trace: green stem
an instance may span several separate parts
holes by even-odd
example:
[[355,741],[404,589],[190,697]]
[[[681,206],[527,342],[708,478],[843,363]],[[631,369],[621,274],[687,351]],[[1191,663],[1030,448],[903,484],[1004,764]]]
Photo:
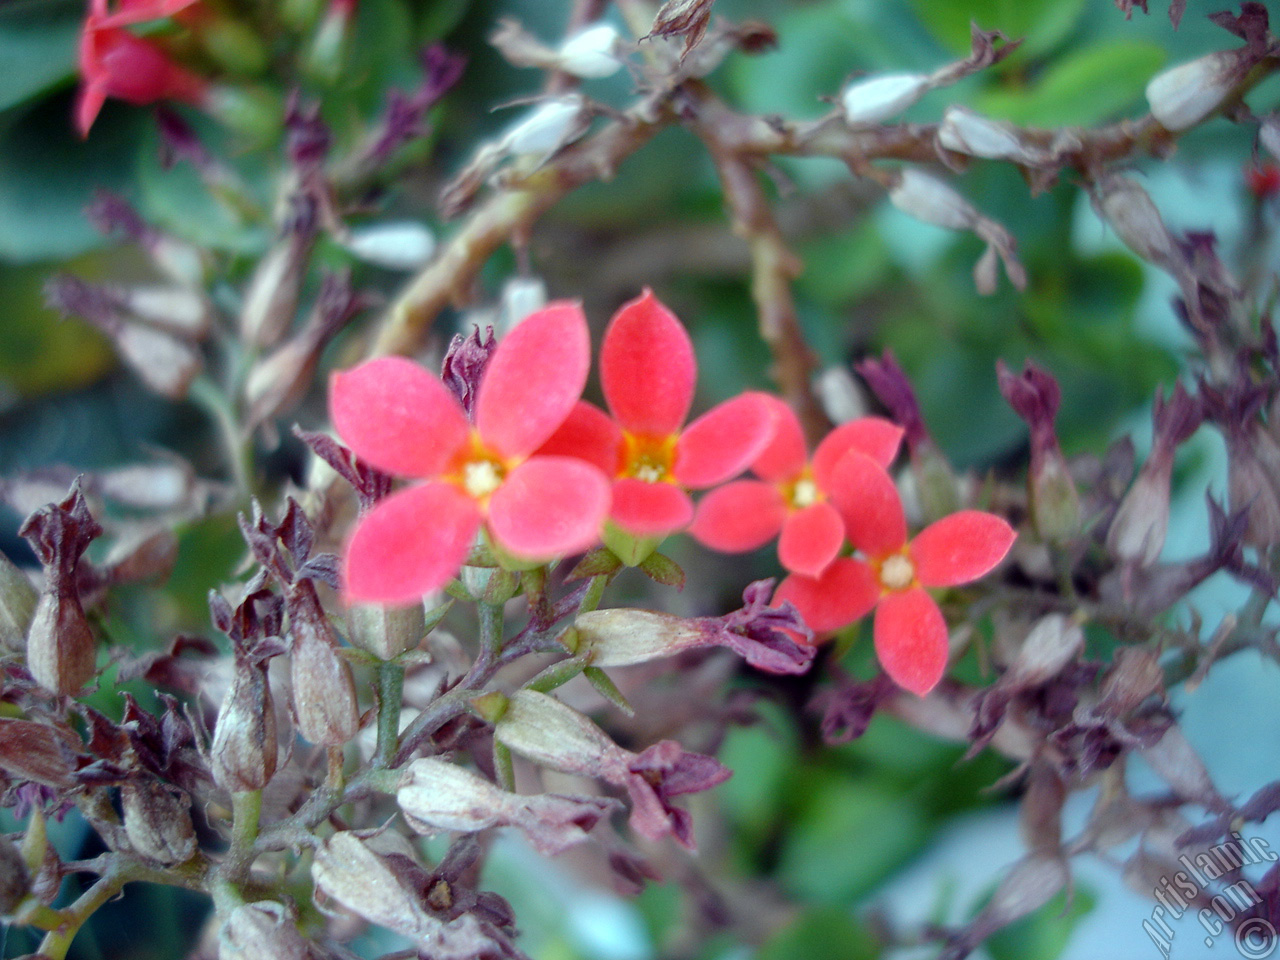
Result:
[[378,686],[379,702],[377,724],[377,745],[373,766],[380,769],[390,767],[398,750],[399,736],[399,723],[403,700],[403,685],[405,670],[401,663],[383,662],[378,667]]
[[233,792],[232,797],[233,818],[231,842],[223,869],[223,875],[232,882],[238,882],[246,875],[254,857],[254,845],[258,835],[262,801],[261,790]]
[[479,602],[478,607],[480,626],[480,652],[479,659],[486,664],[492,661],[500,653],[504,637],[504,609],[502,605]]
[[119,868],[108,871],[70,906],[62,911],[52,911],[60,916],[61,923],[47,934],[40,947],[39,954],[49,960],[64,960],[74,938],[96,910],[119,893],[125,884],[133,878],[127,868]]
[[214,420],[222,438],[237,490],[246,495],[253,494],[252,480],[253,466],[252,447],[248,437],[238,424],[230,398],[209,377],[201,376],[192,381],[189,392],[190,399],[205,410]]

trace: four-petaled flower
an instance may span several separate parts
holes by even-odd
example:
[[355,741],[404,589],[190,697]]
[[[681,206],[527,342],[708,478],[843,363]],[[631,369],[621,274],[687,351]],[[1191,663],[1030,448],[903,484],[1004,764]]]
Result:
[[612,417],[587,402],[580,402],[541,452],[579,457],[599,466],[614,482],[606,542],[627,560],[643,559],[644,549],[626,545],[629,539],[655,541],[686,528],[694,518],[694,505],[686,490],[713,487],[745,470],[767,445],[773,433],[774,409],[769,396],[751,391],[722,403],[684,428],[693,399],[697,370],[692,343],[680,321],[647,289],[642,296],[624,305],[613,317],[604,336],[600,357],[601,386]]
[[82,137],[86,136],[106,99],[112,97],[137,105],[172,99],[199,105],[210,90],[208,81],[173,62],[159,47],[129,32],[124,26],[169,16],[191,5],[196,0],[122,0],[113,13],[105,0],[92,0],[90,11],[85,21],[79,42],[79,68],[81,84],[75,107],[76,128]]
[[885,468],[896,458],[904,429],[882,418],[865,417],[840,425],[824,438],[809,461],[802,427],[793,410],[780,400],[770,398],[776,412],[776,431],[773,440],[751,467],[760,480],[740,479],[713,490],[700,501],[690,533],[704,545],[729,554],[758,548],[780,534],[778,549],[779,560],[789,572],[818,577],[837,556],[845,540],[845,523],[830,500],[834,469],[848,450],[860,450]]
[[454,395],[437,378],[412,361],[396,357],[379,358],[334,376],[330,393],[331,417],[336,430],[358,457],[391,474],[424,480],[381,501],[360,520],[347,546],[343,586],[349,601],[407,604],[440,587],[457,573],[483,523],[498,554],[522,563],[543,562],[585,549],[595,542],[609,506],[609,481],[595,466],[577,458],[534,454],[574,408],[585,383],[591,358],[586,318],[578,304],[560,301],[529,317],[499,344],[483,376],[476,401],[474,428]]
[[835,468],[830,494],[843,518],[849,540],[864,558],[836,558],[818,578],[792,574],[775,592],[775,603],[791,600],[812,630],[825,633],[852,623],[876,608],[874,639],[877,656],[886,673],[902,687],[923,697],[942,677],[948,657],[948,632],[942,613],[926,589],[965,584],[986,574],[1006,556],[1016,535],[1007,522],[993,514],[972,510],[961,511],[932,523],[909,542],[904,512],[896,487],[882,465],[856,449],[846,454]]

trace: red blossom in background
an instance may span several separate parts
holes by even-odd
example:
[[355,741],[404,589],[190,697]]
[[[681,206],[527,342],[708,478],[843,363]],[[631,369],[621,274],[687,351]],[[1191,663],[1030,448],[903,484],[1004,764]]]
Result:
[[773,432],[774,406],[764,393],[749,392],[722,403],[685,427],[695,388],[697,369],[691,340],[678,319],[647,289],[640,297],[624,305],[611,320],[601,347],[600,364],[602,387],[612,418],[592,404],[580,401],[541,452],[579,457],[599,466],[614,482],[610,523],[635,538],[661,538],[686,528],[693,519],[694,505],[686,490],[712,487],[744,471],[765,448]]
[[856,450],[843,457],[835,469],[832,497],[843,518],[850,541],[865,559],[842,558],[833,561],[819,578],[792,575],[779,585],[774,602],[792,601],[810,627],[818,632],[834,631],[857,620],[875,608],[874,640],[878,659],[888,675],[902,687],[923,697],[941,680],[947,662],[948,634],[943,614],[925,588],[957,586],[985,575],[1005,557],[1015,538],[1014,530],[999,516],[979,511],[960,511],[931,524],[910,541],[898,491],[882,465]]
[[497,346],[479,387],[473,428],[460,404],[440,380],[412,361],[397,357],[378,358],[333,377],[330,393],[331,418],[337,431],[358,457],[389,474],[426,481],[385,498],[360,520],[347,546],[343,586],[350,601],[391,604],[412,602],[443,585],[456,574],[483,522],[495,547],[518,561],[541,562],[584,549],[594,543],[609,506],[609,482],[594,465],[570,457],[533,455],[572,410],[585,383],[591,358],[586,319],[579,305],[562,301],[533,314]]
[[845,540],[844,520],[829,500],[835,467],[847,451],[858,449],[886,468],[897,454],[904,430],[883,418],[864,417],[837,427],[822,440],[809,461],[802,427],[794,412],[782,401],[770,398],[776,414],[776,431],[772,441],[750,469],[761,479],[735,481],[708,493],[699,504],[691,534],[706,546],[723,552],[734,553],[758,548],[781,533],[778,549],[780,562],[789,571],[813,577],[819,576],[836,557]]
[[209,88],[208,81],[173,62],[159,47],[125,30],[124,26],[169,16],[191,5],[195,0],[123,0],[112,14],[105,0],[93,0],[80,37],[79,54],[80,89],[75,108],[76,127],[82,137],[86,137],[106,98],[116,98],[139,106],[168,99],[197,104],[204,100]]

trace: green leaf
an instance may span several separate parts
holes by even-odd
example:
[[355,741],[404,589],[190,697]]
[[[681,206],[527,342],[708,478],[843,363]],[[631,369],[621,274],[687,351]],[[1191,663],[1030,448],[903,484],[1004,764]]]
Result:
[[951,0],[909,0],[919,19],[942,43],[958,53],[969,52],[971,45],[971,22],[985,31],[998,30],[1011,40],[1024,38],[1024,43],[1015,56],[1023,57],[1045,53],[1067,36],[1079,20],[1085,9],[1085,0],[968,0],[964,4]]
[[1076,886],[1069,903],[1065,893],[1061,893],[1038,910],[990,936],[984,943],[985,950],[993,960],[1055,960],[1065,948],[1072,932],[1081,919],[1093,909],[1097,899],[1085,890]]
[[880,955],[880,948],[875,939],[867,930],[845,911],[829,907],[808,909],[765,944],[756,955],[757,960],[856,960],[873,960]]
[[1018,123],[1046,126],[1092,125],[1111,118],[1141,102],[1146,84],[1165,62],[1167,53],[1159,46],[1151,43],[1118,40],[1100,43],[1065,55],[1048,68],[1035,86],[1025,92],[1002,89],[991,90],[978,99],[976,106],[982,112]]
[[0,110],[7,109],[34,97],[65,81],[75,73],[79,28],[84,16],[84,4],[76,0],[29,0],[0,6],[0,106]]
[[70,102],[59,96],[39,103],[17,115],[7,115],[8,124],[0,123],[0,258],[15,262],[70,258],[102,244],[103,240],[82,213],[97,189],[119,189],[127,180],[133,165],[136,128],[145,115],[131,107],[118,114],[110,104],[97,125],[88,141],[77,140],[72,130]]
[[672,559],[660,553],[655,552],[646,557],[639,565],[639,569],[655,582],[682,590],[685,584],[685,574],[682,568]]
[[903,794],[902,788],[867,782],[865,778],[819,772],[796,782],[804,792],[803,805],[795,811],[792,829],[784,841],[780,856],[779,877],[788,892],[806,901],[816,903],[847,903],[866,893],[918,851],[927,840],[928,826],[917,803]]

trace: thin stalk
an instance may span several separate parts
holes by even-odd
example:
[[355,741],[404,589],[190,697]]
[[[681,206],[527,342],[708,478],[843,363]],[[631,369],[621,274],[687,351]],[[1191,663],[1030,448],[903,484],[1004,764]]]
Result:
[[218,428],[230,465],[237,490],[246,496],[253,493],[252,479],[253,467],[252,449],[247,436],[240,426],[235,415],[231,399],[207,376],[199,376],[192,381],[189,392],[190,399],[205,410],[213,419]]
[[377,743],[373,766],[379,770],[392,766],[399,744],[399,722],[403,699],[403,686],[405,671],[403,665],[388,661],[380,664],[378,670],[378,692],[379,700],[377,724]]

